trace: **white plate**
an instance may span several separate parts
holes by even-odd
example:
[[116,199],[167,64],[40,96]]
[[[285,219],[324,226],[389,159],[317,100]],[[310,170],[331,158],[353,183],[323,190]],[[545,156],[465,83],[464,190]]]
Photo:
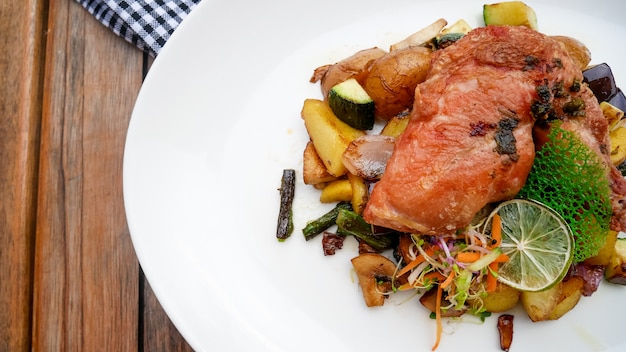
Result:
[[[435,325],[416,300],[390,300],[383,308],[367,309],[348,260],[357,254],[352,240],[334,257],[323,257],[319,238],[305,243],[300,231],[306,222],[327,210],[318,204],[316,192],[299,182],[294,206],[295,232],[284,244],[275,239],[281,171],[293,167],[301,179],[301,155],[307,136],[299,115],[304,97],[320,97],[319,86],[307,83],[315,67],[333,62],[360,49],[376,46],[384,47],[443,16],[450,22],[462,18],[474,25],[481,24],[482,1],[418,1],[414,0],[218,1],[204,0],[178,29],[152,67],[137,100],[128,133],[124,164],[124,193],[131,236],[141,264],[156,295],[175,325],[195,349],[210,351],[429,351],[435,339]],[[514,350],[552,351],[557,350],[582,351],[619,350],[626,340],[622,324],[626,318],[625,288],[604,284],[592,297],[583,298],[575,310],[556,322],[531,323],[522,311],[516,311]],[[569,1],[527,2],[536,9],[543,33],[572,35],[590,46],[594,63],[609,62],[619,82],[626,86],[626,66],[623,39],[626,33],[622,20],[626,5],[623,1]],[[481,325],[473,322],[447,324],[439,350],[499,350],[494,316]]]

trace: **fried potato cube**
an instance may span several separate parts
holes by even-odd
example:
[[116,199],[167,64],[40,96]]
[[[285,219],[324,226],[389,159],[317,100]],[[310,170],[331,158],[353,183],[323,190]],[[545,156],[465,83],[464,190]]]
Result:
[[349,144],[356,138],[365,134],[365,132],[352,127],[337,118],[326,102],[316,99],[305,99],[301,114],[307,131],[317,153],[331,175],[338,177],[346,174],[347,170],[344,165],[342,159],[343,153]]
[[499,312],[503,312],[511,309],[516,306],[520,299],[520,291],[514,288],[502,283],[498,282],[495,291],[489,292],[487,296],[483,298],[483,305],[486,311],[494,313]]
[[329,183],[323,188],[320,197],[320,203],[333,203],[341,201],[352,201],[352,186],[347,179],[340,179]]
[[554,320],[558,319],[574,308],[582,296],[584,281],[580,276],[574,276],[569,279],[560,283],[560,294],[557,303],[550,314],[549,319]]
[[520,299],[521,302],[530,319],[534,322],[547,320],[557,304],[560,297],[561,286],[557,284],[552,287],[543,291],[533,292],[525,291],[521,292]]

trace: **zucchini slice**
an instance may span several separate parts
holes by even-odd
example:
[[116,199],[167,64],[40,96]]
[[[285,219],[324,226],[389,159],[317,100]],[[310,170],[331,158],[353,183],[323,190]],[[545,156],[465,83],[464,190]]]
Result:
[[361,130],[368,130],[372,129],[375,121],[374,108],[374,101],[361,86],[356,79],[352,78],[336,85],[329,91],[328,98],[328,103],[331,109],[339,119],[354,128]]
[[483,16],[485,25],[501,25],[524,26],[537,30],[538,28],[536,13],[533,9],[521,1],[509,1],[491,4],[485,4],[483,7]]

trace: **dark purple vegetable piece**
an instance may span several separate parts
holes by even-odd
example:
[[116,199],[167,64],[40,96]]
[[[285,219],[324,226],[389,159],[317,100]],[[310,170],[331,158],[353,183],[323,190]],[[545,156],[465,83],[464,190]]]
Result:
[[293,230],[292,210],[292,206],[295,190],[295,170],[291,169],[284,169],[281,181],[281,186],[279,190],[280,194],[280,208],[279,212],[276,236],[279,241],[285,241],[291,234]]
[[599,102],[607,101],[617,93],[617,87],[610,67],[605,62],[591,67],[583,72],[583,81],[587,83]]
[[607,102],[623,111],[626,111],[626,97],[622,91],[622,90],[618,88],[617,93],[607,101]]

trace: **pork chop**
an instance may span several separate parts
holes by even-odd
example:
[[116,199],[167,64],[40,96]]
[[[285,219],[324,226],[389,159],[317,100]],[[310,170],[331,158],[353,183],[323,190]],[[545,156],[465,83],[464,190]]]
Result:
[[473,30],[453,45],[434,53],[431,68],[425,81],[417,86],[409,126],[396,142],[395,150],[380,181],[375,185],[363,216],[369,223],[402,231],[426,234],[454,234],[456,230],[469,225],[476,213],[487,204],[514,197],[524,184],[532,165],[535,153],[532,131],[536,112],[531,111],[534,102],[540,100],[538,89],[540,85],[570,87],[575,81],[582,81],[582,75],[561,44],[538,32],[524,27],[488,26]]

